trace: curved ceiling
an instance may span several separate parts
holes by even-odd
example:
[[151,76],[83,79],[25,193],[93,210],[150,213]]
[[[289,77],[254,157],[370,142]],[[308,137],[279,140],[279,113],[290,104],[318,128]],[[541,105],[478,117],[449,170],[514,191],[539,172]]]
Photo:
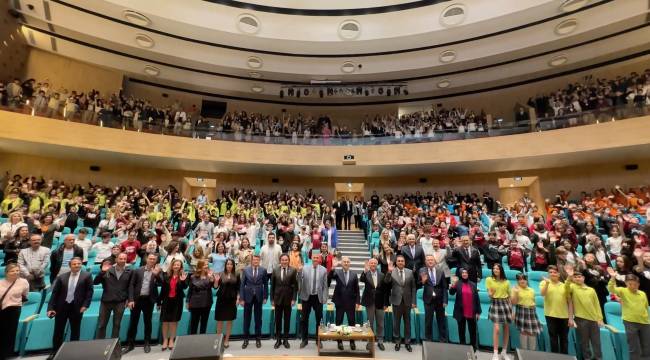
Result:
[[[404,102],[509,84],[591,66],[650,50],[647,0],[550,0],[434,1],[364,0],[354,3],[355,9],[361,9],[373,4],[393,11],[355,16],[311,15],[307,16],[255,10],[261,6],[307,10],[351,10],[347,2],[334,0],[322,8],[305,6],[317,3],[291,0],[250,0],[246,3],[222,0],[187,0],[181,6],[173,2],[158,2],[154,8],[149,3],[135,0],[97,0],[90,8],[84,0],[54,0],[48,1],[16,0],[16,9],[22,13],[26,22],[23,33],[33,46],[92,63],[121,70],[133,78],[207,92],[255,100],[278,101],[281,87],[292,84],[308,84],[313,81],[338,81],[341,85],[391,83],[408,85],[409,95],[392,96],[391,102]],[[353,104],[387,100],[385,96],[373,95],[366,97],[305,97],[290,100],[297,103]],[[346,36],[358,29],[360,33],[353,39],[346,39],[336,30],[347,21]],[[450,10],[451,14],[453,25],[445,25],[441,19]],[[559,57],[567,60],[560,63],[552,60]],[[419,9],[398,8],[419,5]]]
[[374,14],[401,11],[408,9],[418,8],[451,0],[357,0],[353,2],[346,0],[331,0],[324,2],[310,2],[299,0],[249,0],[245,1],[227,0],[203,0],[212,3],[243,9],[248,9],[257,11],[292,15],[315,16],[328,16],[361,15]]

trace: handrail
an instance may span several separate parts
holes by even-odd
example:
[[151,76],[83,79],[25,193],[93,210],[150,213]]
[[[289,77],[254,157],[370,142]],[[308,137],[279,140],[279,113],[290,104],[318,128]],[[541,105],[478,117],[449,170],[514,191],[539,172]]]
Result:
[[106,112],[74,114],[62,117],[55,112],[40,113],[28,104],[10,107],[0,107],[0,109],[68,121],[78,122],[103,127],[107,127],[133,131],[210,140],[232,141],[254,143],[296,145],[330,145],[334,146],[365,145],[406,144],[470,139],[510,135],[559,129],[594,124],[602,122],[620,120],[650,114],[650,105],[639,106],[632,104],[548,117],[537,117],[531,120],[516,121],[510,125],[504,125],[498,120],[491,124],[483,131],[436,130],[423,134],[390,135],[384,134],[333,136],[296,134],[262,134],[219,129],[208,123],[183,127],[175,126],[166,126],[156,121],[136,121]]

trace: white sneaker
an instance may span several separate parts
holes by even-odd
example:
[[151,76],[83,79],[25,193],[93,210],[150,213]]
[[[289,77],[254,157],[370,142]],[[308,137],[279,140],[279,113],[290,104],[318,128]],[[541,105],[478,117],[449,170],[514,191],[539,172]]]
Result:
[[510,356],[507,354],[506,350],[502,350],[501,355],[501,359],[504,360],[510,360]]
[[492,360],[500,360],[500,356],[497,352],[497,354],[493,354]]

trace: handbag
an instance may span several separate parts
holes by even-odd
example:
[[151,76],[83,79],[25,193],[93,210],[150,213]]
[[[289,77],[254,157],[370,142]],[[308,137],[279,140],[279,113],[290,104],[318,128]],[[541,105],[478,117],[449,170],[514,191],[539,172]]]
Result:
[[[17,280],[11,283],[11,284],[7,289],[4,294],[0,297],[0,308],[1,308],[3,300],[4,300],[6,296],[9,292],[16,282]],[[25,302],[25,301],[26,300],[22,301]]]

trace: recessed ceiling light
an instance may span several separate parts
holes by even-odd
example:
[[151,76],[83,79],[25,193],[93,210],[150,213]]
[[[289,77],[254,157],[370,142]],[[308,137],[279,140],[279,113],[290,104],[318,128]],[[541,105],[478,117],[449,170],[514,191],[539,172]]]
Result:
[[260,93],[264,91],[264,87],[263,87],[260,85],[255,85],[251,87],[251,91],[253,91],[255,93]]
[[258,79],[263,77],[263,75],[261,73],[257,72],[250,72],[249,74],[251,78]]
[[564,12],[570,12],[575,11],[581,8],[586,5],[589,1],[590,0],[565,0],[563,4],[560,6],[560,10]]
[[444,63],[448,63],[453,62],[456,58],[457,55],[455,51],[451,50],[447,50],[440,53],[439,58],[440,62]]
[[352,20],[344,20],[339,26],[338,33],[341,38],[345,40],[353,40],[359,37],[361,33],[361,27],[358,21]]
[[441,80],[437,85],[438,88],[445,88],[449,87],[451,83],[450,82],[449,80],[445,79],[446,80]]
[[356,65],[352,62],[344,62],[342,66],[341,67],[341,71],[344,73],[353,73],[356,69]]
[[548,62],[549,66],[554,67],[560,66],[566,63],[568,60],[567,56],[563,55],[559,55],[554,57]]
[[152,38],[145,34],[137,34],[135,38],[135,41],[137,45],[143,48],[152,48],[155,44],[154,40]]
[[248,34],[254,34],[258,33],[261,27],[258,19],[254,15],[250,14],[241,14],[238,18],[237,24],[237,28],[242,32]]
[[151,25],[151,21],[149,18],[142,14],[131,10],[124,10],[123,13],[124,18],[133,24],[140,26],[144,26],[146,27]]
[[247,63],[248,67],[255,69],[258,69],[262,67],[263,66],[263,62],[261,58],[254,56],[252,56],[247,59]]
[[444,26],[455,26],[460,24],[465,21],[467,14],[465,5],[457,3],[458,4],[453,4],[447,7],[442,11],[440,15],[439,22]]
[[573,32],[577,28],[578,24],[578,23],[577,19],[568,19],[561,22],[556,26],[554,31],[556,34],[561,36],[569,34]]
[[160,69],[154,66],[150,65],[146,65],[144,68],[145,75],[146,74],[152,76],[158,76],[160,73]]

